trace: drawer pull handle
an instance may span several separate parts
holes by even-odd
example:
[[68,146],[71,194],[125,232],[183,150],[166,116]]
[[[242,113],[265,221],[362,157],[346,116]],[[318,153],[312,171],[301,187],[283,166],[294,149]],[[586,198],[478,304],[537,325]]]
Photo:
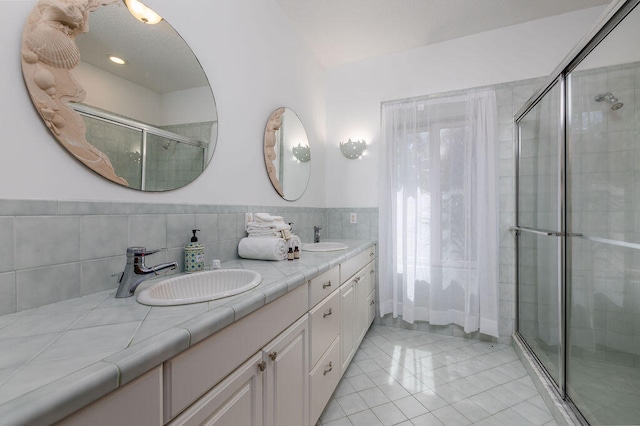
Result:
[[277,356],[277,352],[275,351],[269,354],[269,358],[273,361],[275,361]]
[[373,299],[370,303],[370,306],[375,304],[375,302]]
[[324,313],[323,314],[323,318],[327,318],[325,317],[332,315],[332,308],[329,308],[328,312]]
[[354,281],[357,283],[359,283],[361,279],[361,277],[355,277]]
[[323,373],[323,375],[325,375],[332,371],[332,362],[329,362],[328,367],[328,369],[325,369]]
[[327,281],[329,282],[323,284],[322,287],[324,289],[331,286],[331,284],[332,286],[331,281]]
[[266,362],[262,361],[262,362],[258,364],[258,367],[261,372],[263,372],[266,368]]

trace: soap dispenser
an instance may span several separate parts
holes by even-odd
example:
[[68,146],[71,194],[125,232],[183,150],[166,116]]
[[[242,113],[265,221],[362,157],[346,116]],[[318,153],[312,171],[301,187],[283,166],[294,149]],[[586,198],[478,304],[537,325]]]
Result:
[[199,229],[192,230],[193,235],[191,238],[191,243],[185,247],[185,256],[184,273],[191,273],[200,271],[204,270],[205,259],[204,250],[204,246],[198,242],[198,237],[197,239],[196,233]]

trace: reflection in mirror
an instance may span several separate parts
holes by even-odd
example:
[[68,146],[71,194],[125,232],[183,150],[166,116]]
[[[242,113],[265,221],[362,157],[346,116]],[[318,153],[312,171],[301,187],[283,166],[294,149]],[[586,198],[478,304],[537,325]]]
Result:
[[[85,165],[109,180],[131,188],[149,191],[162,191],[180,188],[198,177],[209,162],[215,148],[217,132],[217,116],[215,102],[205,74],[191,49],[164,19],[155,25],[146,25],[132,16],[122,1],[113,0],[41,0],[31,13],[23,32],[22,61],[24,78],[32,100],[45,123],[63,146]],[[121,64],[112,63],[110,56],[119,56]]]
[[309,143],[303,124],[298,117],[292,110],[283,107],[276,110],[270,116],[265,129],[264,146],[264,157],[268,176],[274,188],[283,199],[291,201],[299,199],[305,191],[309,180],[311,157]]

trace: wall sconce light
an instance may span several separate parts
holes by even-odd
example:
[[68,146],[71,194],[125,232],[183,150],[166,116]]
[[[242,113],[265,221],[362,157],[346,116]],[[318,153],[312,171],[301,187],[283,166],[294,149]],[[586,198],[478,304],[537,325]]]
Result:
[[153,25],[159,23],[163,18],[151,9],[139,1],[137,0],[124,0],[125,3],[130,12],[135,18],[144,23]]
[[308,162],[310,159],[310,147],[307,145],[303,146],[302,147],[300,143],[292,148],[293,154],[298,161],[303,162]]
[[340,145],[340,149],[342,153],[346,158],[351,159],[356,159],[361,157],[366,148],[366,142],[363,140],[353,141],[349,138],[347,143],[341,142]]

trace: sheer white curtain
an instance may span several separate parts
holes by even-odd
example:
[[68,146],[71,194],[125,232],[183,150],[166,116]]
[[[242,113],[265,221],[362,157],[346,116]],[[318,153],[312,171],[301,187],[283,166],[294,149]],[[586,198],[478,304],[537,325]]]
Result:
[[458,324],[468,333],[476,331],[498,337],[498,208],[496,144],[497,133],[495,92],[491,90],[480,90],[461,95],[428,99],[411,99],[386,103],[382,107],[382,135],[385,148],[381,160],[380,281],[380,314],[401,315],[406,322],[425,321],[435,325]]

